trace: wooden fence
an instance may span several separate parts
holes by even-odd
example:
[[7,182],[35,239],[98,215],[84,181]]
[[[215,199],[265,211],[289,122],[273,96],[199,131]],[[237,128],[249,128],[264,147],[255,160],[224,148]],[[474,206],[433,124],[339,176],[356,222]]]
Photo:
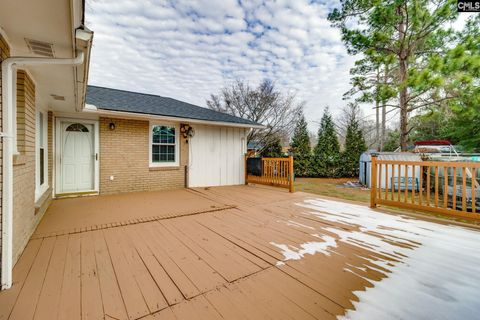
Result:
[[480,187],[479,183],[480,163],[476,162],[455,162],[421,161],[378,160],[376,156],[372,156],[371,183],[371,201],[370,206],[374,208],[378,204],[414,209],[469,218],[480,219]]
[[[294,192],[293,172],[293,157],[283,158],[248,158],[246,155],[245,160],[245,184],[253,183],[276,186],[288,188],[290,192]],[[249,159],[258,160],[260,165],[257,171],[255,174],[249,170]]]

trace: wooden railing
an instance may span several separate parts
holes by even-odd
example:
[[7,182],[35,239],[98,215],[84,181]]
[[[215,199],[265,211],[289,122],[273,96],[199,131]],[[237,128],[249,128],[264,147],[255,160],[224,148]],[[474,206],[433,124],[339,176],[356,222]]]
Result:
[[[294,192],[293,171],[293,157],[285,158],[251,158],[245,157],[245,184],[252,183],[263,184],[288,188],[290,192]],[[249,170],[249,160],[252,161],[261,161],[258,170]]]
[[378,160],[376,156],[372,156],[371,179],[371,207],[376,207],[377,204],[420,210],[469,218],[480,219],[480,187],[479,183],[480,163],[476,162],[455,162]]

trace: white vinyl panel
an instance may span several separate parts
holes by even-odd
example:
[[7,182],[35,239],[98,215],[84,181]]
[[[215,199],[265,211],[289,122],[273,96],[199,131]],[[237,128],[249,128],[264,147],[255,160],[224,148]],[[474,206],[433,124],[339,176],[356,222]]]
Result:
[[221,161],[220,157],[221,153],[221,143],[220,128],[210,127],[209,130],[211,134],[211,140],[214,147],[214,152],[211,156],[211,186],[217,186],[221,184]]
[[190,166],[189,171],[189,183],[190,187],[207,186],[232,185],[243,183],[243,161],[244,139],[244,129],[225,127],[203,126],[197,125],[195,128],[196,135],[190,140],[190,150],[191,152],[189,162]]
[[[238,179],[238,172],[240,171],[239,162],[239,156],[238,147],[240,143],[239,129],[237,128],[232,128],[232,132],[231,151],[230,151],[233,156],[232,157],[231,161],[229,163],[230,169],[231,167],[230,174],[230,178],[231,184],[240,184],[240,181]],[[234,169],[237,168],[236,170]]]
[[228,182],[228,169],[223,165],[228,162],[228,146],[227,142],[228,136],[228,128],[221,127],[220,130],[220,163],[220,185],[226,185]]
[[228,154],[228,158],[224,165],[226,169],[226,185],[230,185],[234,184],[233,175],[233,165],[232,163],[234,160],[235,155],[231,152],[233,152],[232,145],[234,144],[233,131],[236,129],[232,128],[227,128],[227,139],[226,146]]

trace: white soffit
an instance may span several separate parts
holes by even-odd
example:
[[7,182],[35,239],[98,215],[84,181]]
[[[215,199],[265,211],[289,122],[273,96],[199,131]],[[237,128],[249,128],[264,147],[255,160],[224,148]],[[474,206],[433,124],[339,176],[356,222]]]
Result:
[[[54,58],[73,58],[75,54],[74,45],[75,38],[74,29],[80,27],[81,19],[72,17],[82,14],[78,7],[81,1],[33,0],[24,0],[20,1],[2,1],[0,12],[0,27],[10,47],[11,56],[38,57],[52,57],[47,54],[49,44]],[[53,109],[67,111],[75,108],[75,91],[74,66],[63,66],[41,65],[27,68],[34,81],[40,100]],[[64,97],[64,100],[53,99],[57,97]],[[33,47],[38,51],[32,50],[32,43],[37,44]],[[39,54],[38,49],[46,54]]]

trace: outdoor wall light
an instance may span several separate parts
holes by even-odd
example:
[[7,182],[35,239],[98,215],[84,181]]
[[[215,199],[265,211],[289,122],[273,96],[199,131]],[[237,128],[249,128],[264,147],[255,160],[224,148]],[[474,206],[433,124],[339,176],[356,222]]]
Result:
[[113,131],[114,129],[115,131],[115,123],[111,122],[109,124],[109,129]]

